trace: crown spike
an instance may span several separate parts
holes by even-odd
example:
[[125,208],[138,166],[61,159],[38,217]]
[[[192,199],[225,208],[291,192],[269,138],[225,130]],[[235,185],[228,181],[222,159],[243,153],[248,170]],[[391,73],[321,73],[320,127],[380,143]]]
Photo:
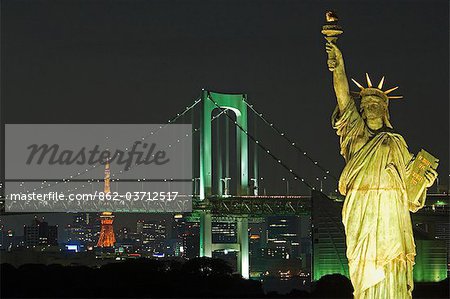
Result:
[[382,89],[384,82],[385,77],[383,76],[378,85],[378,89]]
[[397,85],[396,87],[389,89],[383,92],[386,94],[388,94],[393,91],[399,88]]
[[389,99],[401,99],[404,97],[402,96],[388,96]]
[[357,88],[358,87],[362,90],[365,88],[355,80],[352,78],[351,79],[355,84],[356,86],[357,84]]
[[368,73],[366,73],[366,78],[368,86],[368,87],[372,87],[372,83],[369,77]]

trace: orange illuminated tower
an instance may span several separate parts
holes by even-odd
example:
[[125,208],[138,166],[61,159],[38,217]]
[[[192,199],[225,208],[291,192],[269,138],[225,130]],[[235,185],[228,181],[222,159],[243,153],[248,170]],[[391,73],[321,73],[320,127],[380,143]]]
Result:
[[[112,212],[102,212],[100,216],[101,222],[101,230],[99,238],[97,245],[99,247],[110,247],[114,246],[115,242],[116,242],[113,228],[113,224],[114,216]],[[110,193],[110,167],[109,160],[107,160],[105,166],[104,190],[105,195],[106,194]]]

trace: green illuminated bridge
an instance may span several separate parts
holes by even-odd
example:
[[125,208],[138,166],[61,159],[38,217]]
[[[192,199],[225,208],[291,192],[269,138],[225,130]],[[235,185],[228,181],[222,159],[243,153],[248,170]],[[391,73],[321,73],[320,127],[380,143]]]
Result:
[[[193,212],[189,220],[200,222],[200,256],[212,257],[212,253],[217,250],[231,250],[237,252],[238,270],[244,278],[249,278],[249,246],[248,223],[266,216],[281,215],[312,215],[313,253],[314,257],[312,278],[317,279],[326,274],[334,273],[349,274],[346,266],[344,237],[340,213],[342,200],[336,193],[337,177],[304,150],[292,139],[249,104],[245,94],[226,94],[203,90],[200,98],[167,122],[171,124],[180,121],[192,123],[194,140],[193,145]],[[212,243],[212,225],[214,221],[236,222],[237,243],[233,244]],[[432,202],[420,213],[420,223],[425,223],[427,218],[442,215],[448,218],[448,194],[445,194]],[[307,171],[309,178],[299,175],[297,163],[277,154],[282,146],[293,152],[288,156],[298,156],[305,160],[311,169]],[[443,272],[440,259],[437,271],[430,271],[419,265],[421,279],[430,281],[446,277],[446,261]],[[422,260],[418,259],[418,263],[437,263],[433,256],[429,255]],[[269,189],[275,182],[283,186],[283,191],[278,190],[271,194]],[[264,161],[270,165],[262,176],[259,164]],[[264,128],[272,134],[270,138],[261,138]],[[263,128],[256,129],[256,121],[264,124]],[[426,248],[431,242],[418,242]],[[305,188],[303,192],[299,192],[299,186]],[[325,191],[334,195],[324,196]],[[296,193],[308,195],[292,195]],[[273,146],[273,139],[277,140]]]
[[[336,195],[331,199],[323,194],[322,181],[328,178],[337,186],[337,178],[310,156],[282,131],[246,102],[246,94],[221,94],[203,90],[201,100],[198,166],[199,188],[194,184],[194,194],[198,194],[193,205],[195,212],[193,216],[200,224],[200,255],[211,257],[213,251],[228,249],[238,251],[238,270],[244,277],[249,278],[248,223],[251,218],[273,215],[312,215],[312,229],[314,258],[312,276],[315,280],[326,274],[339,273],[348,276],[347,261],[345,257],[345,243],[341,215],[342,198]],[[278,136],[280,140],[310,162],[319,173],[314,183],[298,174],[295,169],[277,155],[261,140],[255,129],[250,132],[248,118],[249,110]],[[299,196],[289,195],[289,180],[284,178],[287,187],[283,195],[261,195],[258,153],[262,153],[286,172],[291,181],[302,184],[308,188],[312,196]],[[230,159],[228,151],[223,152],[221,144],[213,148],[212,121],[223,114],[235,126],[236,152],[234,159],[237,171],[235,194],[230,194],[227,183],[229,177]],[[442,259],[443,255],[438,252],[438,259],[433,254],[418,260],[416,275],[419,281],[432,281],[441,280],[446,277],[446,261]],[[219,220],[225,218],[236,222],[237,244],[217,244],[212,242],[211,228],[213,220]],[[438,200],[438,208],[448,216],[448,193]],[[231,134],[227,126],[225,132],[216,125],[216,135],[225,135],[225,146],[229,151],[228,139]],[[435,202],[423,210],[422,215],[436,215]],[[331,242],[324,247],[316,242],[321,239]],[[418,244],[429,244],[423,246],[433,246],[437,244],[418,241]],[[225,153],[225,159],[220,158],[213,160],[213,156],[222,157]],[[213,115],[214,109],[220,113]],[[326,203],[320,200],[326,197]],[[231,111],[235,117],[229,116]],[[253,159],[249,159],[251,151]],[[430,270],[427,263],[432,265]],[[215,169],[211,168],[214,163]],[[422,273],[427,271],[428,275]],[[249,143],[253,148],[252,152]]]

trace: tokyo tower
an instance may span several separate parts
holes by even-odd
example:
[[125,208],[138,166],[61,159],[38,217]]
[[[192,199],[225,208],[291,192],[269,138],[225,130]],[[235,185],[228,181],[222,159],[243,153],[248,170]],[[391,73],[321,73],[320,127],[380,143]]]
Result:
[[[99,239],[97,243],[97,247],[113,247],[116,241],[114,233],[113,226],[114,216],[112,212],[102,212],[100,216],[101,222],[101,229]],[[106,194],[110,193],[110,167],[109,160],[107,160],[105,166],[104,190],[105,195]]]

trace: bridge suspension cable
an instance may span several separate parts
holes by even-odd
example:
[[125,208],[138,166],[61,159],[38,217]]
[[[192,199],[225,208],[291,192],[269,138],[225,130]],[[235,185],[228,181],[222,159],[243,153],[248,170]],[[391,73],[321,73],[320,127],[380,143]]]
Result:
[[[201,101],[197,99],[193,105],[186,107],[186,110],[176,116],[168,121],[175,122],[178,118],[182,116],[195,106]],[[37,187],[31,191],[34,191],[51,188],[51,187],[55,186],[60,182],[56,181],[53,185],[49,184],[46,186]],[[210,119],[213,121],[220,117],[221,115],[226,113],[230,109],[225,109]],[[82,182],[86,180],[81,180],[72,178],[70,179],[62,179],[63,183],[78,181]],[[91,185],[95,182],[99,183],[102,179],[89,179],[85,182]],[[200,131],[200,128],[193,128],[192,131],[191,136]],[[129,171],[136,166],[138,166],[141,164],[136,164],[132,165],[125,171]],[[68,189],[64,192],[68,193],[79,189],[77,187],[73,189]],[[158,128],[154,133],[155,133],[165,127],[166,125]],[[111,182],[115,182],[120,181],[120,179],[111,179]],[[177,144],[181,143],[184,138],[177,140]],[[143,178],[141,179],[137,179],[137,181],[144,181],[147,179]],[[41,183],[41,185],[47,183],[47,179]],[[117,175],[113,173],[111,176],[113,177]],[[80,187],[83,188],[87,186],[83,185]],[[147,135],[144,139],[151,135]],[[123,173],[122,169],[119,173]],[[26,193],[30,193],[29,189]],[[167,145],[168,148],[172,145]],[[168,180],[169,178],[163,179]],[[184,137],[189,137],[188,135]],[[83,173],[84,175],[87,171]]]
[[[255,138],[250,134],[244,128],[231,118],[231,116],[226,112],[225,111],[225,115],[231,120],[233,124],[241,130],[247,137],[261,148],[268,155],[284,168],[290,172],[293,176],[295,180],[299,180],[309,188],[312,190],[316,190],[316,188],[310,184],[302,177],[295,172],[285,164],[278,157],[271,153],[269,149],[263,145],[260,141]],[[223,108],[215,102],[210,93],[208,92],[207,98],[221,111],[222,111],[226,110]]]
[[[185,107],[185,108],[182,112],[178,113],[173,117],[169,119],[167,124],[160,125],[155,131],[151,131],[149,134],[142,136],[138,138],[133,142],[135,142],[139,139],[144,140],[150,136],[155,134],[166,127],[167,125],[172,123],[176,121],[183,116],[192,109],[200,102],[201,102],[201,98],[197,98],[191,105]],[[66,179],[64,179],[64,183],[70,182],[71,180],[84,175],[91,171],[95,169],[99,165],[92,165],[85,170],[77,172],[71,175]],[[57,181],[53,184],[47,184],[47,186],[36,187],[32,191],[28,190],[27,193],[39,190],[43,190],[51,188],[56,186],[59,182]],[[97,180],[91,179],[86,181],[90,184]],[[42,181],[41,185],[47,183],[47,179]],[[115,177],[115,174],[111,175]],[[21,184],[25,184],[22,181]],[[73,191],[72,189],[67,191]]]
[[[299,180],[305,184],[310,189],[315,190],[316,188],[310,184],[302,177],[298,175],[290,168],[285,164],[266,147],[264,145],[245,130],[235,121],[228,115],[228,110],[221,107],[213,100],[210,94],[208,94],[208,99],[212,101],[216,107],[220,109],[220,113],[212,117],[212,121],[216,119],[223,114],[224,114],[241,130],[245,133],[250,140],[255,143],[264,150],[264,152],[270,156],[293,175],[295,180]],[[329,171],[320,165],[301,148],[298,146],[279,129],[271,123],[249,103],[248,103],[244,97],[244,101],[249,108],[260,118],[276,132],[292,145],[297,151],[301,151],[311,162],[331,177],[337,180]],[[155,130],[144,136],[139,137],[138,139],[144,140],[150,136],[157,133],[168,125],[176,121],[195,107],[202,100],[198,97],[191,105],[186,107],[182,112],[178,113],[173,117],[169,119],[167,123],[160,126]],[[93,165],[84,171],[75,173],[62,181],[65,183],[70,182],[96,168],[99,165]],[[32,191],[47,189],[56,186],[59,182],[57,181],[53,184],[49,184],[39,187],[34,188]],[[101,180],[89,179],[87,181],[91,186],[93,182],[98,182]],[[201,130],[200,128],[196,128],[192,130],[192,134]],[[41,185],[49,182],[44,180]],[[119,181],[119,179],[112,179],[112,181]],[[113,178],[117,174],[112,174]],[[128,171],[134,166],[133,164]],[[72,192],[73,190],[67,190]],[[30,193],[30,190],[26,191]]]
[[335,180],[338,181],[337,177],[333,175],[330,171],[318,163],[318,161],[314,159],[309,155],[308,156],[307,151],[306,151],[299,146],[290,138],[282,131],[276,126],[275,126],[273,122],[269,122],[263,115],[263,114],[258,112],[253,106],[253,104],[249,104],[246,100],[245,95],[244,97],[244,101],[249,108],[266,124],[270,127],[293,147],[298,151],[304,155],[307,159],[326,174]]
[[[192,136],[196,133],[200,131],[200,128],[195,128],[191,130],[191,135],[186,134],[184,137],[177,140],[177,144],[183,143],[182,142],[182,140],[186,139],[186,137]],[[225,110],[214,116],[210,119],[213,121],[229,110],[230,109],[225,109]],[[133,168],[137,166],[138,166],[142,165],[140,164],[134,163],[136,164],[130,165],[130,166],[125,172],[129,171]],[[111,182],[115,182],[120,181],[120,179],[111,179]],[[77,190],[77,188],[73,189],[66,190],[68,191],[66,192],[71,192]],[[137,181],[143,181],[147,180],[144,178],[140,178],[142,179],[137,179]],[[121,170],[120,169],[119,173],[123,173],[125,171]],[[170,147],[173,145],[169,144],[165,147]],[[169,178],[164,178],[166,179],[162,179],[165,181],[169,180]],[[111,176],[113,177],[117,174],[113,174]],[[193,108],[195,105],[190,106]],[[174,180],[171,177],[170,180]],[[101,180],[95,180],[98,182]],[[180,114],[181,118],[182,114]],[[92,184],[92,182],[89,183]],[[84,185],[81,186],[84,187]]]

